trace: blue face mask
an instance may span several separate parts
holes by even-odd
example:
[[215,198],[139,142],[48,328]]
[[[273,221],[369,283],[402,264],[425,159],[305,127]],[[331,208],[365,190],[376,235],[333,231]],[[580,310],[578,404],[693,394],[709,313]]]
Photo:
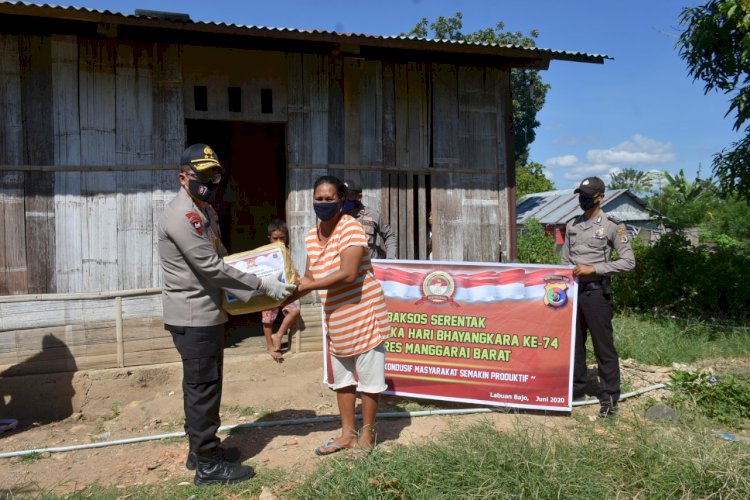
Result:
[[343,211],[348,213],[354,210],[360,210],[362,206],[362,203],[358,200],[350,200],[348,199],[344,201],[343,206]]
[[313,203],[314,210],[318,218],[322,221],[326,221],[330,220],[334,217],[340,212],[341,208],[341,204],[338,200],[333,202],[317,202]]
[[579,205],[583,211],[587,211],[592,209],[596,206],[596,202],[594,197],[589,197],[579,196]]

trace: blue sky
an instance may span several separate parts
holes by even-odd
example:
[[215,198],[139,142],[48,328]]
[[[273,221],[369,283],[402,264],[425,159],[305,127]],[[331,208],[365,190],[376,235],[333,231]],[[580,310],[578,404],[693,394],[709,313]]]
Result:
[[559,189],[573,187],[584,176],[598,175],[607,180],[610,173],[623,168],[677,172],[682,168],[691,179],[702,164],[702,177],[710,176],[712,155],[739,137],[732,129],[732,118],[724,118],[729,98],[719,94],[704,95],[702,82],[693,82],[675,46],[680,31],[679,14],[684,7],[704,3],[692,0],[565,1],[557,0],[287,0],[261,1],[76,0],[58,3],[132,14],[136,8],[189,13],[194,20],[265,26],[329,30],[380,35],[391,35],[409,31],[422,17],[453,16],[457,10],[462,12],[466,33],[504,21],[506,30],[528,32],[533,28],[540,32],[538,47],[609,55],[614,58],[603,65],[553,61],[548,71],[542,72],[543,79],[552,86],[545,107],[537,117],[541,123],[531,150],[531,159],[547,166],[546,173]]

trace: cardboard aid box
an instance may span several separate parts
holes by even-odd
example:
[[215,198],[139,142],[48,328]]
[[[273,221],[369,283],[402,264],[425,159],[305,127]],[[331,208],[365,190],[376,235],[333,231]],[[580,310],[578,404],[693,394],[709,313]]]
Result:
[[[261,278],[268,276],[281,270],[282,274],[280,280],[289,283],[295,283],[299,280],[291,260],[291,255],[288,248],[282,242],[275,242],[253,250],[230,255],[223,258],[226,264],[247,273],[251,273]],[[250,313],[278,307],[283,301],[276,301],[257,290],[247,303],[227,292],[224,292],[223,303],[224,310],[230,314],[235,315]]]

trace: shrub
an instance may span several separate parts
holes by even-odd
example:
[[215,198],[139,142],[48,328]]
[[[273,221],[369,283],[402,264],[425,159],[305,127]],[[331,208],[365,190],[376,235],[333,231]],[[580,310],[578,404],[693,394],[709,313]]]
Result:
[[518,257],[519,261],[523,263],[548,264],[560,264],[560,259],[555,250],[555,245],[554,238],[550,235],[545,233],[544,227],[537,220],[530,218],[524,224],[523,228],[519,231],[517,243]]
[[738,425],[744,419],[750,418],[750,386],[745,382],[740,381],[729,375],[718,377],[706,371],[695,372],[675,371],[671,376],[674,393],[670,403],[696,410],[707,417],[729,425]]
[[617,305],[644,311],[657,310],[688,317],[720,319],[743,322],[748,319],[748,308],[749,302],[745,284],[750,282],[750,256],[733,246],[693,247],[681,233],[675,232],[665,235],[652,246],[647,246],[638,240],[634,244],[636,267],[632,272],[615,276],[613,280]]

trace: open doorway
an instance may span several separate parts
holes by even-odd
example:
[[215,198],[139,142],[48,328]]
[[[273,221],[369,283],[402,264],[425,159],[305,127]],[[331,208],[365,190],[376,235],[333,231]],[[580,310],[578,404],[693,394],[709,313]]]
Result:
[[230,254],[253,249],[268,243],[267,232],[268,223],[275,218],[285,220],[286,180],[285,129],[283,124],[270,124],[209,120],[186,120],[187,142],[191,144],[200,142],[208,144],[214,149],[226,171],[213,205],[219,216],[223,242]]

